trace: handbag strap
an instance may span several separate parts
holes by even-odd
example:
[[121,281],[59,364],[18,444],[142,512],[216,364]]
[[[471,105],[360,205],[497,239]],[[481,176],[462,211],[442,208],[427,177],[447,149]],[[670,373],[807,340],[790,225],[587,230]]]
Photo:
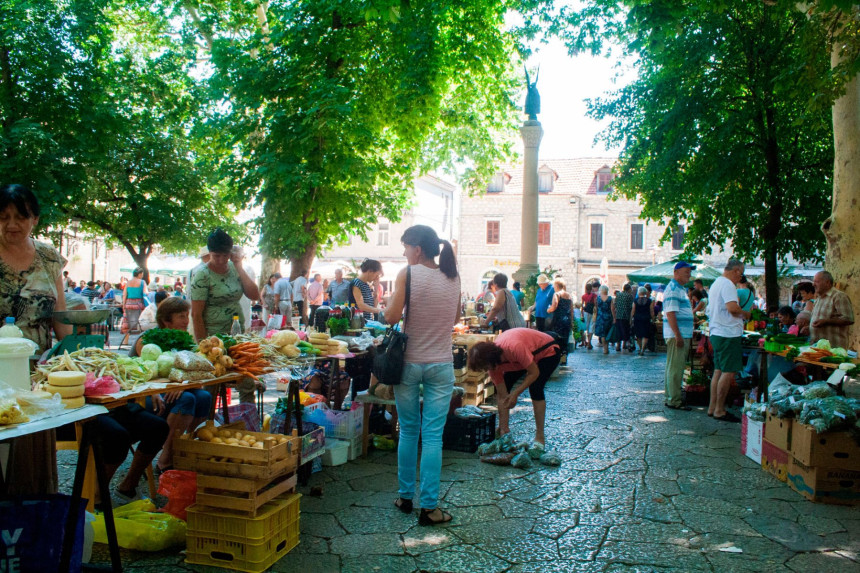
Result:
[[411,276],[411,265],[407,265],[406,286],[405,306],[404,319],[404,331],[408,319],[410,303]]

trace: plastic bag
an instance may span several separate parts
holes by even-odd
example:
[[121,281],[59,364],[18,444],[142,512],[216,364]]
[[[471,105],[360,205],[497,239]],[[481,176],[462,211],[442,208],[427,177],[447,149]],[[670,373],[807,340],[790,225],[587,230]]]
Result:
[[553,452],[549,452],[540,456],[539,460],[541,464],[548,466],[556,467],[561,465],[561,459],[559,455]]
[[120,386],[112,376],[103,376],[97,379],[94,373],[90,372],[86,375],[85,390],[85,396],[93,396],[113,394],[121,390]]
[[805,401],[799,416],[800,423],[811,425],[817,433],[846,429],[854,425],[857,420],[857,415],[851,402],[841,397],[832,397]]
[[168,375],[168,379],[173,382],[195,381],[202,380],[207,380],[212,378],[213,374],[210,372],[199,370],[184,370],[177,368],[172,368]]
[[195,472],[179,470],[169,470],[162,474],[159,481],[158,493],[168,498],[167,504],[160,510],[184,521],[187,520],[186,508],[196,502],[197,485]]
[[[144,551],[160,551],[171,547],[185,544],[186,534],[186,523],[169,514],[155,512],[155,507],[150,499],[136,501],[113,510],[119,546],[123,548]],[[98,513],[93,526],[96,542],[107,544],[107,538],[104,515]]]
[[0,380],[0,425],[5,425],[37,420],[54,416],[66,409],[59,394],[48,394],[44,392],[23,390],[10,386]]
[[174,363],[174,367],[182,370],[191,371],[211,371],[215,369],[211,362],[202,355],[187,350],[178,352],[177,351]]
[[[0,571],[41,572],[60,571],[59,564],[66,522],[71,506],[71,496],[54,494],[37,496],[16,496],[0,501]],[[69,571],[80,571],[83,548],[85,507],[87,500],[81,500],[74,535],[75,535]]]
[[326,402],[326,398],[322,395],[300,391],[299,393],[299,397],[301,405],[306,406],[313,404]]
[[532,465],[531,458],[527,452],[521,452],[513,457],[511,461],[511,465],[520,469],[529,469]]
[[836,394],[830,386],[825,382],[816,382],[800,388],[800,391],[804,399],[818,399],[830,397]]

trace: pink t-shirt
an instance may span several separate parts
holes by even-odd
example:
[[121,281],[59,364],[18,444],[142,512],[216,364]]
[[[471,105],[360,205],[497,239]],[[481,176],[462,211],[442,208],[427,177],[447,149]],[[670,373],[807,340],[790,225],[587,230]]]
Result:
[[488,372],[495,385],[500,385],[504,383],[504,372],[526,370],[529,365],[542,359],[556,354],[559,350],[558,346],[549,346],[536,355],[532,354],[539,348],[553,341],[553,337],[543,332],[527,328],[514,328],[501,333],[494,342],[503,349],[503,363]]

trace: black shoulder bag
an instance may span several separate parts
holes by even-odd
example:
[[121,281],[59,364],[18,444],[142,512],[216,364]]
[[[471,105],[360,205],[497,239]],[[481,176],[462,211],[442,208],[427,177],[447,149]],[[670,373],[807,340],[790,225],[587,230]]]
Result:
[[[405,351],[408,337],[405,332],[397,330],[392,325],[386,332],[381,343],[376,349],[376,355],[373,360],[372,372],[381,384],[396,385],[400,383],[405,362]],[[411,268],[407,266],[404,326],[404,330],[408,319],[410,300]]]

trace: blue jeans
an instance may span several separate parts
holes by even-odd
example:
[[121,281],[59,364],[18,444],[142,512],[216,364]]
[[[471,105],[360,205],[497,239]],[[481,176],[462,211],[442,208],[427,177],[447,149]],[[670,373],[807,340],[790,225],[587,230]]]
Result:
[[[424,364],[405,363],[400,385],[393,386],[400,425],[400,439],[398,449],[398,466],[399,494],[401,498],[411,500],[415,493],[419,434],[421,438],[420,495],[420,507],[426,509],[436,509],[438,501],[442,458],[442,436],[449,408],[454,382],[453,363],[448,362]],[[421,406],[419,384],[423,384],[423,412]]]

